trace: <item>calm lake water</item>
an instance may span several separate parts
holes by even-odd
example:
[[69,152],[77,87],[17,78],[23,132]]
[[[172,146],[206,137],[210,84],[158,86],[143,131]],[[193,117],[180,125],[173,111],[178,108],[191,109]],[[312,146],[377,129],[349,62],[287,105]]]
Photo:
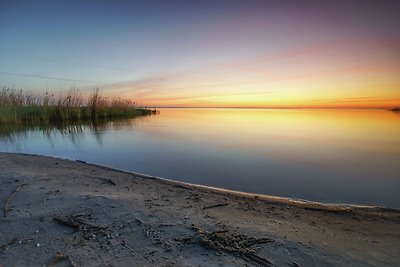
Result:
[[75,159],[122,169],[193,183],[250,192],[305,199],[329,203],[345,203],[390,206],[400,208],[400,115],[393,112],[378,110],[286,110],[240,109],[161,109],[161,114],[114,123],[95,128],[86,126],[57,130],[34,130],[14,132],[0,135],[0,152],[19,152]]

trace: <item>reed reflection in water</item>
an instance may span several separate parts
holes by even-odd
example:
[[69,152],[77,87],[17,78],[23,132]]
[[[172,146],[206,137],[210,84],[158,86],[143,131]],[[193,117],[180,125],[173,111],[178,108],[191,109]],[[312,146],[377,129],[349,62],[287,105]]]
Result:
[[133,120],[112,122],[112,123],[63,127],[47,129],[31,128],[24,133],[22,128],[17,131],[1,131],[6,133],[0,141],[0,151],[47,155],[80,160],[121,169],[193,183],[249,192],[305,199],[324,202],[361,204],[400,207],[400,196],[397,191],[400,186],[400,117],[398,113],[382,110],[283,110],[243,109],[162,109],[159,115],[137,118]]
[[36,125],[14,125],[10,124],[0,126],[0,138],[1,142],[16,145],[18,148],[18,144],[27,141],[32,141],[30,139],[32,134],[40,134],[47,139],[48,144],[55,149],[55,140],[61,137],[64,141],[68,141],[77,149],[81,149],[84,145],[84,137],[90,134],[92,139],[96,140],[97,145],[103,145],[102,135],[108,131],[117,131],[127,127],[132,128],[138,123],[136,121],[137,117],[132,119],[104,120],[87,121],[80,124],[64,122],[56,124]]

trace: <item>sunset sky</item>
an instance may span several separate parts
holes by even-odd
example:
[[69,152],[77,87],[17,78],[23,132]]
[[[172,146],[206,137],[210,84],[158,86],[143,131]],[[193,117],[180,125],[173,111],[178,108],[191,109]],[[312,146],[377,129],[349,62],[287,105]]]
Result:
[[118,95],[152,106],[203,107],[308,107],[345,108],[392,107],[400,104],[400,1],[257,1],[213,0],[187,1],[0,1],[0,85],[37,92],[66,90],[77,87],[87,92],[98,86],[107,95]]

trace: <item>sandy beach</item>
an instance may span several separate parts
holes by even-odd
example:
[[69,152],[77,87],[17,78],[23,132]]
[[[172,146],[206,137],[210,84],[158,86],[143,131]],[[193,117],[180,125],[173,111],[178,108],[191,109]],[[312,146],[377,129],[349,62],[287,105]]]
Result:
[[0,196],[2,205],[0,228],[0,267],[15,266],[400,266],[400,212],[394,209],[374,207],[360,207],[345,205],[326,205],[304,201],[234,192],[181,183],[107,168],[84,163],[47,157],[0,153]]

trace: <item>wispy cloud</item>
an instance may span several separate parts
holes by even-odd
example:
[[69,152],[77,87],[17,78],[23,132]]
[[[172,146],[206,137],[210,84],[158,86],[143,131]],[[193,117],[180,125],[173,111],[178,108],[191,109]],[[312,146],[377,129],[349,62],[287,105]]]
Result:
[[400,98],[386,97],[353,97],[349,98],[344,98],[324,99],[315,99],[311,101],[316,102],[327,102],[331,103],[348,102],[373,102],[399,102],[400,100]]
[[[150,76],[123,82],[100,84],[100,88],[107,92],[112,92],[156,105],[173,104],[192,105],[209,103],[213,105],[218,102],[222,105],[227,101],[249,101],[246,105],[251,106],[251,101],[259,103],[261,99],[272,99],[265,96],[271,96],[282,104],[285,100],[292,101],[297,97],[303,101],[326,103],[341,102],[389,102],[395,98],[371,97],[362,95],[365,88],[374,85],[374,89],[368,89],[368,96],[373,91],[378,91],[379,85],[389,93],[393,92],[394,84],[389,87],[378,81],[373,81],[362,78],[383,75],[393,75],[400,70],[400,63],[392,59],[396,56],[394,51],[399,48],[400,40],[395,38],[373,38],[355,37],[336,39],[315,44],[297,46],[258,58],[239,61],[235,63],[223,64],[215,62],[205,66],[180,71],[155,74]],[[333,91],[342,92],[343,96],[331,100],[322,98],[309,100],[316,96],[331,95]],[[353,98],[346,98],[346,86],[352,92]],[[392,79],[384,82],[395,83],[400,80]],[[377,48],[388,48],[381,51]]]

